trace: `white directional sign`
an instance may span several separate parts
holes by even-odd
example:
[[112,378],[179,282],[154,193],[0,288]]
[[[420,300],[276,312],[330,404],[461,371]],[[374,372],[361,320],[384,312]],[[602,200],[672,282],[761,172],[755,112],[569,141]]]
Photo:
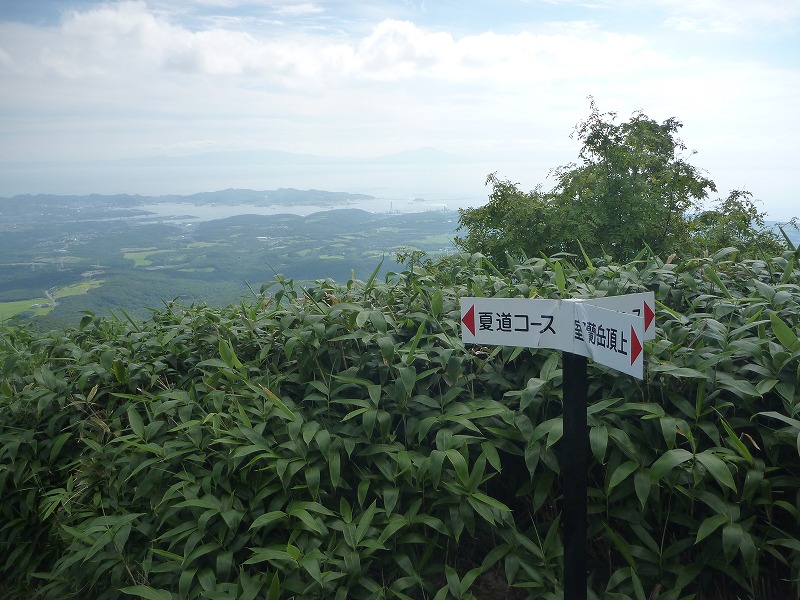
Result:
[[462,338],[465,343],[477,343],[526,347],[561,348],[560,336],[564,330],[561,321],[561,300],[551,299],[500,298],[462,298],[461,303],[463,329]]
[[572,340],[572,349],[563,348],[570,352],[588,357],[597,362],[638,378],[643,379],[643,352],[642,342],[644,335],[644,318],[631,314],[602,308],[588,302],[564,300],[574,307],[574,330]]
[[643,340],[648,340],[655,339],[655,300],[653,291],[627,294],[618,296],[608,296],[600,298],[586,299],[581,302],[608,309],[620,312],[633,314],[644,318],[644,335]]
[[[643,297],[628,299],[625,295],[601,299],[604,306],[598,306],[595,299],[589,300],[571,299],[567,300],[510,298],[461,298],[462,339],[465,343],[550,348],[590,357],[597,362],[642,379],[643,375],[642,343],[645,339],[645,317],[635,314],[632,310],[642,310]],[[614,310],[617,306],[631,308],[631,313]],[[611,300],[617,300],[616,306]]]

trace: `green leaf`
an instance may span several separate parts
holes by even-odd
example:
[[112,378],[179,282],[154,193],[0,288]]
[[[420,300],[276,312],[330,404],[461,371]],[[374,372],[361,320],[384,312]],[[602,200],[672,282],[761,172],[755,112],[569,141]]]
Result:
[[603,464],[608,444],[608,430],[605,425],[598,425],[591,428],[589,432],[590,446],[593,454],[598,463]]
[[746,380],[735,377],[723,372],[717,372],[717,382],[719,386],[734,393],[737,396],[744,399],[761,397],[761,394],[755,386]]
[[339,484],[341,473],[341,457],[338,451],[334,450],[328,454],[328,460],[329,474],[332,486],[335,490]]
[[732,297],[729,291],[725,285],[722,281],[717,273],[711,266],[707,265],[704,269],[705,275],[722,291],[726,298],[731,299]]
[[279,575],[277,571],[273,576],[269,589],[268,596],[267,600],[280,600],[282,587]]
[[734,557],[741,545],[743,537],[745,534],[740,524],[738,523],[730,523],[724,527],[722,533],[722,546],[725,559],[730,562]]
[[634,478],[634,485],[637,496],[643,509],[645,508],[652,484],[652,480],[649,472],[642,470],[635,473]]
[[638,462],[628,461],[627,462],[620,464],[613,472],[609,480],[607,493],[610,494],[613,489],[639,468]]
[[123,364],[118,360],[114,359],[112,366],[113,373],[118,383],[122,384],[127,383],[127,370]]
[[457,573],[453,568],[448,565],[445,565],[445,574],[449,590],[451,595],[455,598],[461,598],[461,590],[460,581],[459,577]]
[[320,469],[316,466],[311,466],[305,470],[306,483],[312,498],[316,501],[319,497],[320,481]]
[[800,340],[795,333],[779,316],[774,313],[770,313],[770,319],[771,325],[775,336],[784,348],[793,353],[799,351],[800,351]]
[[322,534],[322,530],[319,523],[306,509],[292,509],[288,514],[298,519],[310,530],[318,534]]
[[563,267],[560,261],[554,261],[553,268],[555,276],[555,282],[558,290],[562,296],[562,297],[566,295],[566,278],[564,272]]
[[437,289],[432,296],[431,301],[431,312],[433,317],[437,319],[441,316],[443,309],[443,295],[441,290]]
[[713,515],[713,516],[706,518],[698,529],[697,535],[695,540],[695,544],[700,542],[715,531],[721,526],[729,521],[729,517],[726,515]]
[[736,486],[732,476],[726,464],[719,458],[708,450],[700,453],[695,456],[696,460],[702,464],[711,474],[717,482],[721,485],[730,489],[735,492]]
[[460,452],[454,449],[448,449],[445,453],[453,466],[457,476],[461,483],[466,484],[469,479],[469,469],[466,461]]
[[261,562],[296,562],[296,557],[291,554],[288,548],[284,550],[282,546],[272,546],[274,547],[262,548],[252,548],[253,555],[242,564],[255,564]]
[[511,511],[508,506],[496,499],[485,494],[481,492],[475,492],[470,496],[498,511],[510,513]]
[[126,594],[139,597],[148,600],[172,600],[172,593],[167,590],[155,589],[149,586],[143,585],[135,585],[119,589],[120,591]]
[[373,310],[369,312],[369,318],[376,330],[380,332],[386,332],[388,328],[388,324],[386,320],[385,316],[382,311],[378,310]]
[[286,518],[287,514],[282,511],[271,511],[259,516],[254,520],[249,529],[259,528],[264,527],[272,523]]
[[416,350],[418,346],[422,336],[424,332],[426,322],[424,320],[419,323],[417,331],[411,343],[406,361],[406,365],[411,365],[414,359]]
[[378,543],[383,544],[388,540],[394,536],[397,532],[406,527],[408,527],[409,524],[405,517],[398,516],[394,516],[390,521],[378,538]]
[[489,463],[498,473],[502,471],[502,466],[500,457],[498,452],[495,446],[490,442],[484,442],[480,444],[486,458]]
[[243,371],[243,366],[236,355],[234,350],[228,341],[220,339],[218,346],[220,356],[227,366],[232,369],[238,371]]
[[373,501],[366,511],[360,515],[356,530],[356,543],[359,544],[364,538],[368,530],[377,511],[377,501]]
[[400,380],[407,395],[412,395],[417,379],[417,373],[413,366],[404,366],[398,368],[398,372]]
[[434,489],[438,489],[439,484],[441,480],[441,473],[445,456],[445,452],[440,450],[432,450],[427,461],[428,467],[427,472],[431,478],[432,485]]
[[383,359],[389,363],[391,362],[394,356],[395,348],[395,342],[391,335],[377,335],[375,340],[380,350]]
[[53,465],[60,453],[66,441],[72,437],[72,433],[70,431],[66,431],[57,437],[50,451],[48,463],[51,465]]
[[631,568],[635,570],[637,563],[632,554],[629,546],[626,541],[613,530],[609,526],[605,521],[603,525],[607,534],[616,548],[617,548]]
[[340,513],[342,520],[346,523],[352,523],[352,509],[349,503],[343,495],[340,500]]
[[257,393],[277,408],[285,416],[290,420],[294,422],[301,422],[301,418],[299,417],[285,405],[281,399],[270,390],[263,386],[257,387],[248,381],[246,383],[249,388]]
[[775,411],[764,411],[757,414],[780,420],[797,429],[800,429],[800,420],[789,417],[783,414],[779,413]]
[[692,453],[684,449],[673,449],[667,451],[656,460],[651,466],[649,470],[650,474],[652,480],[660,480],[675,467],[689,460],[693,457]]
[[133,406],[129,406],[127,413],[129,422],[132,432],[139,438],[143,438],[144,434],[144,426],[142,418]]
[[663,364],[648,365],[648,370],[653,373],[662,373],[669,376],[684,379],[688,378],[701,379],[709,379],[709,376],[705,373],[692,368],[675,366],[673,363],[665,363]]
[[387,513],[391,513],[394,509],[397,503],[399,496],[399,491],[397,487],[391,486],[386,486],[383,491],[384,508]]

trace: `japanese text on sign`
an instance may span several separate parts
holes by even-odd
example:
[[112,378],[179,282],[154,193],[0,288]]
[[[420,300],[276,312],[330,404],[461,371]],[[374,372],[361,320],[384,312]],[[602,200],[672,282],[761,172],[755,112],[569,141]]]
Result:
[[556,349],[589,357],[595,361],[640,378],[643,372],[642,343],[645,338],[645,320],[638,309],[642,301],[641,294],[635,298],[619,297],[618,305],[632,311],[624,312],[614,310],[613,298],[605,299],[600,307],[591,300],[568,299],[564,300],[512,298],[462,298],[462,341],[468,343]]

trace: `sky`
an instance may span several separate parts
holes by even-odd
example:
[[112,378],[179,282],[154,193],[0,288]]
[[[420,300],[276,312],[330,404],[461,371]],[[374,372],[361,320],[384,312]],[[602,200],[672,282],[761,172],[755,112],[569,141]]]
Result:
[[[800,215],[800,198],[796,181],[800,172],[800,3],[796,0],[418,0],[0,0],[0,197],[26,193],[189,193],[231,188],[309,187],[364,193],[393,189],[397,194],[452,196],[456,205],[486,202],[485,178],[491,171],[528,189],[553,186],[550,170],[577,160],[580,143],[570,134],[588,116],[591,96],[602,112],[614,112],[622,122],[638,110],[658,121],[678,118],[689,161],[717,183],[719,198],[736,188],[751,191],[769,218],[782,221]],[[261,150],[355,159],[344,166],[233,168],[231,159]],[[359,168],[357,160],[423,149],[417,164],[396,168]],[[218,164],[192,163],[193,155],[227,153]]]

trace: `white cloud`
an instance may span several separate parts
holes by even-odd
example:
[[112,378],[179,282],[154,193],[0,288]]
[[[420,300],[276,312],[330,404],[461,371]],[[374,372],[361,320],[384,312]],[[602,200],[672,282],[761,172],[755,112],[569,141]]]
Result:
[[794,0],[762,0],[755,2],[748,0],[697,0],[690,2],[679,0],[658,0],[668,12],[666,23],[686,31],[694,31],[736,33],[751,31],[764,24],[785,24],[797,19],[800,15],[800,4]]
[[478,85],[487,82],[510,84],[558,80],[570,77],[630,74],[646,68],[669,67],[671,61],[649,49],[643,37],[592,32],[582,27],[550,35],[486,33],[455,38],[448,32],[427,30],[407,21],[386,20],[376,25],[369,36],[349,42],[289,33],[281,38],[266,39],[249,33],[220,28],[192,32],[150,12],[144,2],[123,2],[83,12],[71,12],[59,29],[42,36],[44,44],[17,47],[18,60],[35,63],[41,73],[68,78],[125,77],[133,73],[152,73],[160,69],[212,76],[241,76],[261,78],[249,81],[247,86],[281,85],[291,89],[342,84],[345,80],[380,81],[430,79]]
[[[747,173],[747,164],[770,162],[784,166],[798,157],[790,139],[800,135],[792,107],[800,90],[798,70],[726,57],[725,63],[693,50],[657,45],[640,26],[623,33],[606,30],[597,19],[495,32],[475,27],[472,33],[387,17],[373,22],[364,34],[315,32],[292,26],[294,17],[319,14],[333,18],[331,5],[301,3],[260,3],[258,13],[232,12],[187,24],[171,8],[172,0],[114,2],[67,13],[59,26],[45,28],[0,22],[0,161],[34,157],[99,158],[136,155],[166,148],[176,152],[261,147],[317,154],[373,155],[424,146],[475,156],[529,187],[545,180],[547,169],[576,158],[575,142],[567,138],[574,124],[588,113],[587,95],[594,94],[602,110],[615,110],[624,118],[637,108],[660,120],[675,116],[687,123],[684,133],[688,146],[702,151],[696,163],[709,168],[714,179],[717,155]],[[676,0],[653,0],[668,13],[698,22],[720,8],[720,0],[706,1],[685,11]],[[239,21],[268,17],[287,7],[286,27],[242,29]],[[768,4],[777,16],[792,6],[776,0]],[[620,7],[634,0],[604,1],[603,5]]]
[[324,9],[316,4],[310,3],[302,3],[298,4],[291,4],[274,8],[276,14],[288,16],[297,16],[322,13]]

